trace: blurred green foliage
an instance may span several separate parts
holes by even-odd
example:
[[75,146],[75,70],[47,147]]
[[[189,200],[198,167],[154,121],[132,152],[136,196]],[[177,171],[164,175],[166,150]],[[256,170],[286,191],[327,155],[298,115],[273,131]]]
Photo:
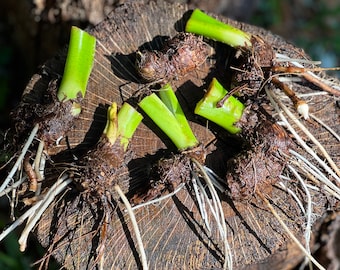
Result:
[[[279,35],[292,42],[299,47],[304,48],[307,53],[315,60],[321,60],[324,67],[331,67],[340,66],[340,2],[336,0],[286,0],[288,1],[274,0],[270,1],[260,0],[258,5],[251,19],[250,23],[261,26]],[[333,74],[339,76],[339,74]]]
[[19,251],[19,246],[17,241],[18,237],[15,233],[11,233],[4,239],[2,244],[4,248],[4,250],[0,250],[0,269],[5,270],[27,270],[31,269],[31,266],[32,260],[28,255],[24,254]]
[[[19,247],[18,241],[19,237],[17,232],[11,232],[6,238],[1,241],[0,246],[0,270],[27,270],[38,269],[39,263],[36,265],[34,264],[38,261],[45,255],[45,251],[37,241],[34,237],[30,237],[29,239],[27,248],[25,252],[20,252]],[[51,270],[59,269],[61,267],[51,257],[50,263],[48,269]],[[2,214],[0,217],[0,231],[2,231],[5,226],[4,222],[6,219]]]

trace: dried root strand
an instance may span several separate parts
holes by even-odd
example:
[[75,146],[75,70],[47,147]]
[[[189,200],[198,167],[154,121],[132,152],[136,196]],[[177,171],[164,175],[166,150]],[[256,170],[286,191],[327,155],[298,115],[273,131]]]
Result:
[[[297,140],[300,145],[320,164],[323,168],[339,182],[340,182],[340,171],[338,167],[325,149],[320,143],[312,134],[290,111],[275,95],[274,93],[266,89],[266,93],[282,121],[283,121],[288,129],[293,135]],[[283,114],[284,111],[290,119],[300,128],[300,130],[304,132],[317,147],[321,153],[328,162],[330,167],[318,156],[312,148],[307,145],[305,141],[301,138],[294,128],[291,125]]]
[[39,126],[37,123],[31,132],[30,135],[27,140],[23,147],[21,152],[17,160],[12,168],[10,172],[0,187],[0,192],[1,192],[7,187],[8,183],[12,180],[15,173],[16,173],[24,159],[26,154],[34,139],[36,134],[37,134],[39,127]]
[[44,212],[50,205],[54,198],[66,188],[68,184],[72,182],[72,179],[68,178],[68,176],[63,176],[52,186],[43,198],[43,199],[37,202],[30,208],[21,216],[0,234],[0,241],[16,228],[24,222],[28,218],[29,220],[24,229],[19,240],[20,248],[21,252],[25,250],[28,235],[32,230]]
[[35,174],[37,177],[37,185],[35,191],[35,195],[37,196],[40,194],[41,190],[41,182],[44,178],[45,163],[46,161],[44,153],[44,141],[40,141],[40,143],[39,143],[36,155],[34,162],[34,168]]
[[[204,168],[200,163],[200,162],[193,158],[192,161],[197,167],[207,185],[208,188],[211,194],[214,206],[214,207],[210,206],[210,210],[212,210],[213,215],[219,228],[220,234],[223,240],[225,254],[225,258],[224,262],[223,269],[227,269],[231,270],[233,266],[233,260],[231,250],[228,241],[227,234],[227,230],[225,221],[224,214],[220,199],[217,193],[212,180],[211,180],[209,176],[206,172]],[[201,188],[202,192],[204,189],[202,186]],[[207,201],[209,205],[210,204],[209,199]]]
[[312,71],[335,70],[340,70],[340,67],[332,68],[305,68],[301,63],[305,62],[311,64],[319,64],[312,61],[301,59],[290,59],[287,55],[276,53],[276,61],[282,62],[284,61],[294,66],[284,67],[273,67],[273,72],[282,72],[295,74],[299,74],[307,80],[317,86],[324,91],[336,96],[340,96],[340,90],[332,87],[329,82],[321,78],[312,72]]
[[308,72],[304,73],[302,73],[302,76],[307,80],[320,88],[325,91],[331,94],[336,96],[340,96],[340,91],[337,90],[324,83],[323,81],[319,80],[319,79]]
[[305,248],[291,231],[288,227],[283,221],[276,211],[272,205],[264,195],[259,191],[256,191],[257,195],[261,198],[271,212],[278,221],[283,228],[289,236],[291,239],[312,263],[321,270],[325,270],[325,268],[312,256],[310,254]]
[[28,217],[28,221],[18,241],[20,246],[20,251],[24,251],[26,248],[27,239],[29,234],[37,223],[42,215],[59,193],[60,193],[65,190],[68,184],[72,182],[72,179],[68,178],[67,179],[61,178],[49,189],[49,191],[48,192],[41,201],[36,204],[39,204],[38,209],[32,213],[33,214]]
[[28,177],[29,183],[29,191],[31,191],[35,192],[37,189],[38,181],[37,176],[33,168],[33,167],[30,162],[30,157],[28,156],[26,156],[23,162],[23,168],[26,173]]
[[129,201],[123,192],[119,185],[115,185],[114,188],[122,200],[125,206],[131,221],[136,236],[137,244],[140,253],[140,257],[142,265],[143,270],[147,270],[148,268],[147,258],[146,255],[142,240],[141,234],[139,230],[138,224],[137,222],[130,203]]

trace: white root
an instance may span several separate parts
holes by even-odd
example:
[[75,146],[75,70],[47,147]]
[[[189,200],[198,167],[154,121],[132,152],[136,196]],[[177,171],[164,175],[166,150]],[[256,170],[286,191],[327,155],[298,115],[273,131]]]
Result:
[[135,210],[139,208],[144,207],[151,204],[159,203],[159,202],[171,197],[181,190],[185,185],[184,183],[181,183],[174,191],[170,193],[160,197],[156,199],[151,200],[144,203],[142,203],[132,207],[132,210]]
[[340,142],[340,135],[333,129],[325,123],[320,119],[314,115],[312,114],[310,114],[310,117],[316,121],[321,125],[331,134]]
[[205,189],[200,181],[197,182],[199,189],[202,195],[203,201],[205,201],[207,202],[212,215],[213,216],[215,220],[220,234],[223,240],[223,236],[225,235],[225,231],[223,230],[223,226],[221,223],[220,218],[218,214],[219,213],[219,209],[216,206],[216,200],[213,195],[212,197],[213,205],[211,202],[207,194]]
[[3,195],[10,194],[8,193],[15,189],[27,180],[27,176],[22,176],[24,177],[20,177],[20,179],[15,182],[10,186],[5,189],[1,192],[0,193],[0,197],[5,196]]
[[283,221],[274,208],[268,200],[259,192],[257,192],[258,195],[265,203],[274,216],[278,221],[284,229],[289,236],[293,241],[300,249],[311,262],[317,267],[321,270],[325,270],[325,268],[312,256],[310,254],[295,236],[288,227]]
[[[301,201],[297,196],[295,192],[294,192],[286,186],[283,182],[279,182],[279,185],[288,193],[292,196],[300,208],[304,215],[306,215],[306,212],[302,202]],[[285,178],[285,180],[292,180],[289,178]],[[281,175],[280,178],[282,179]]]
[[[192,160],[193,162],[197,167],[202,175],[202,177],[205,181],[210,192],[218,214],[215,218],[217,222],[217,224],[221,226],[221,228],[220,233],[224,243],[225,259],[223,267],[223,269],[227,269],[231,270],[233,266],[233,262],[232,253],[228,242],[226,225],[224,215],[223,209],[218,195],[215,188],[214,187],[213,183],[207,174],[204,168],[197,160],[193,159]],[[203,187],[202,191],[202,193],[204,189]],[[206,201],[209,203],[209,200]],[[197,183],[200,184],[200,182]]]
[[208,167],[204,166],[204,169],[207,174],[215,187],[221,192],[224,193],[226,192],[226,187],[225,187],[222,185],[226,182],[218,176],[215,172]]
[[27,239],[29,234],[37,223],[45,211],[50,205],[57,195],[66,189],[67,185],[72,182],[72,179],[67,176],[66,176],[59,178],[56,182],[49,190],[42,200],[37,203],[39,205],[36,211],[35,211],[29,216],[27,217],[29,218],[27,223],[18,241],[20,246],[20,251],[24,251],[26,248],[27,243]]
[[[305,217],[306,215],[306,219],[305,234],[304,232],[305,238],[305,248],[309,255],[311,256],[310,243],[311,236],[312,220],[312,199],[309,191],[304,181],[301,177],[299,173],[290,165],[288,165],[289,170],[293,173],[296,178],[300,183],[304,190],[306,195],[307,207]],[[309,263],[309,259],[307,256],[306,259],[304,263],[305,265]]]
[[26,142],[16,162],[12,168],[10,172],[0,187],[0,193],[7,187],[8,183],[12,180],[14,175],[18,169],[22,162],[34,138],[38,131],[40,125],[36,124]]
[[[212,194],[211,198],[212,202],[212,203],[210,202],[209,197],[205,189],[205,188],[200,181],[196,182],[198,183],[199,188],[202,193],[204,198],[207,202],[209,206],[210,210],[212,214],[215,219],[217,225],[221,236],[223,240],[223,237],[226,233],[224,229],[222,224],[220,214],[219,216],[219,211],[220,211],[217,204],[219,204],[216,202],[220,199],[218,198],[217,198]],[[209,190],[210,192],[209,186],[207,186]]]
[[16,228],[22,224],[26,219],[35,215],[37,210],[39,209],[42,204],[46,203],[46,200],[53,197],[54,199],[57,194],[57,192],[59,193],[63,190],[64,190],[67,185],[71,182],[71,179],[66,179],[66,177],[62,177],[64,178],[61,178],[62,182],[60,181],[54,184],[49,191],[44,197],[43,199],[37,202],[22,215],[15,221],[3,231],[0,235],[0,241],[1,241],[11,232]]
[[[339,200],[340,200],[340,194],[337,190],[338,190],[338,187],[336,186],[323,175],[322,173],[320,174],[314,171],[313,170],[312,168],[307,165],[301,160],[292,160],[289,162],[293,164],[297,167],[304,173],[305,177],[306,177],[314,183],[322,188],[322,190],[326,192],[330,195]],[[320,191],[320,188],[308,184],[310,189]],[[331,187],[330,187],[325,183],[329,183]],[[325,179],[325,181],[321,180],[319,179]]]
[[310,174],[313,176],[325,185],[331,189],[340,196],[340,188],[339,188],[323,174],[320,170],[304,157],[300,154],[293,150],[290,150],[290,153],[297,158],[298,162],[297,166],[304,171],[305,175],[309,175]]
[[[293,135],[296,139],[299,144],[311,155],[326,172],[333,176],[336,181],[340,182],[340,179],[337,175],[315,152],[312,148],[310,148],[290,124],[287,119],[279,108],[280,105],[281,109],[282,107],[289,117],[294,123],[298,122],[300,127],[306,134],[310,134],[306,127],[300,122],[294,116],[275,96],[274,98],[274,93],[270,92],[266,89],[269,98],[271,102],[278,114],[284,124]],[[323,173],[315,166],[308,160],[300,154],[293,150],[290,150],[290,154],[291,154],[297,158],[297,162],[291,161],[304,172],[304,174],[310,178],[314,177],[324,184],[324,189],[335,197],[340,199],[340,189],[328,179],[328,177]],[[331,167],[339,170],[338,168],[328,154],[316,139],[313,137],[316,144],[320,145],[326,154],[325,156],[327,160],[331,160],[331,162],[335,165]]]
[[143,270],[147,270],[148,268],[147,258],[143,244],[142,239],[137,222],[130,203],[125,195],[119,185],[115,185],[114,188],[115,189],[122,200],[126,208],[128,214],[130,218],[134,231],[136,236],[137,244],[140,254],[140,257],[142,265]]
[[[279,101],[275,94],[267,89],[266,90],[267,95],[282,121],[283,121],[288,129],[293,135],[301,146],[316,160],[317,160],[320,165],[331,175],[340,183],[340,170],[324,148],[319,142],[311,133],[289,110],[283,103]],[[287,115],[310,139],[319,149],[330,165],[331,169],[323,160],[321,160],[314,150],[309,147],[302,138],[301,138],[290,124],[279,108],[280,107]]]
[[197,182],[199,181],[199,179],[198,175],[194,172],[192,172],[193,174],[192,184],[193,186],[196,198],[202,218],[209,232],[211,232],[211,228],[209,224],[209,221],[205,205],[205,199],[203,194],[199,190]]

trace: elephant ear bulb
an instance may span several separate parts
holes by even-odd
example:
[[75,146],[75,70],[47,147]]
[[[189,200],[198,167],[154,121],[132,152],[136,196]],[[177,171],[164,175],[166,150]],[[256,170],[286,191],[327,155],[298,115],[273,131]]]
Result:
[[202,65],[210,54],[210,50],[208,45],[201,38],[189,33],[179,33],[171,39],[167,40],[161,50],[146,51],[146,50],[137,52],[136,63],[136,67],[138,72],[143,79],[149,82],[158,81],[162,81],[167,82],[172,79],[176,79],[184,76],[198,67]]

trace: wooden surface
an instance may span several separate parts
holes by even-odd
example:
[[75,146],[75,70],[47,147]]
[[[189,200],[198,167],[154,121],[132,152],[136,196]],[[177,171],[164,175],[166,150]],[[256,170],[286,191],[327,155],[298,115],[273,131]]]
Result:
[[[133,94],[142,87],[134,67],[134,53],[142,46],[157,45],[157,37],[172,36],[183,27],[182,23],[188,8],[177,4],[171,5],[159,0],[145,5],[135,2],[123,5],[111,13],[109,17],[89,32],[97,38],[95,64],[90,79],[83,112],[68,135],[70,145],[75,153],[82,152],[92,146],[98,139],[104,126],[106,114],[105,108],[115,101],[119,104],[126,100],[133,99]],[[135,211],[136,216],[145,247],[150,269],[221,269],[224,259],[222,243],[215,224],[209,233],[205,227],[192,194],[192,189],[189,183],[181,192],[157,205],[152,205]],[[232,250],[235,269],[290,269],[298,263],[304,255],[289,239],[277,221],[258,197],[248,202],[233,202],[228,197],[221,195],[228,233],[228,240]],[[96,252],[99,246],[99,238],[96,234],[102,227],[102,209],[94,202],[85,200],[81,193],[71,186],[71,190],[60,200],[51,205],[44,214],[36,230],[37,238],[47,250],[47,255],[53,255],[66,269],[91,269],[97,262]],[[173,83],[181,102],[186,104],[185,109],[194,131],[199,140],[204,144],[215,138],[215,143],[207,149],[208,153],[207,165],[217,170],[225,165],[231,143],[225,142],[222,135],[217,136],[202,123],[196,120],[192,113],[194,105],[201,96],[212,76],[222,77],[221,71],[212,69],[218,61],[218,57],[208,60],[202,68]],[[107,239],[103,245],[104,269],[136,269],[141,266],[131,225],[123,207],[119,201],[113,201],[114,209],[106,229]],[[131,170],[145,165],[155,153],[172,146],[165,137],[154,129],[151,123],[147,121],[138,128],[131,145],[137,161],[129,165]],[[28,85],[22,102],[40,102],[49,81],[62,74],[65,52],[47,62],[40,72],[34,75]],[[289,195],[276,185],[271,195],[272,202],[290,229],[300,238],[303,230],[304,219],[300,209]],[[265,30],[221,18],[244,30],[260,36],[270,44],[277,51],[296,58],[306,58],[304,52]],[[312,111],[326,122],[339,130],[339,112],[333,96],[311,97]],[[335,158],[339,165],[339,143],[321,127],[307,124]],[[330,205],[326,196],[319,192],[315,192],[311,195],[316,203],[314,212],[321,217]],[[65,155],[66,144],[63,140],[60,146],[48,149],[53,161],[59,162]],[[47,167],[47,175],[53,178],[61,171],[57,165]],[[141,179],[131,177],[125,188],[130,189]],[[299,92],[310,92],[314,90],[305,85],[296,85]],[[211,213],[209,219],[214,225]]]

